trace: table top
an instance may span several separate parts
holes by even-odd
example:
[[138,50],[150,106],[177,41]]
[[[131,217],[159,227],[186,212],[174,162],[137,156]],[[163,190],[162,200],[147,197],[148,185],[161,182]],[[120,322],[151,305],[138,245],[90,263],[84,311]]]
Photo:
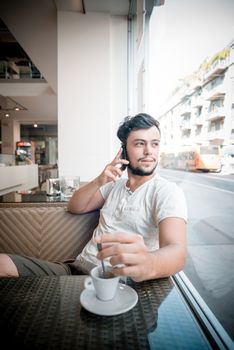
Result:
[[[4,207],[33,206],[44,206],[42,205],[51,206],[67,206],[67,205],[69,198],[64,198],[63,196],[59,195],[48,195],[46,191],[44,190],[36,189],[32,189],[34,190],[22,191],[16,191],[10,192],[4,195],[0,195],[0,207]],[[80,187],[84,186],[88,182],[81,182]]]
[[84,276],[61,276],[59,277],[36,277],[0,278],[0,323],[1,341],[7,341],[8,347],[16,345],[25,349],[100,349],[183,349],[211,349],[209,344],[197,321],[171,278],[167,278],[136,283],[128,278],[127,283],[138,292],[138,302],[134,308],[122,314],[115,316],[98,316],[84,309],[80,303],[80,295],[83,289]]
[[3,202],[8,203],[32,202],[62,202],[65,200],[60,196],[48,196],[46,192],[47,191],[37,190],[30,190],[26,191],[16,191],[3,195],[0,196],[0,202],[3,203]]

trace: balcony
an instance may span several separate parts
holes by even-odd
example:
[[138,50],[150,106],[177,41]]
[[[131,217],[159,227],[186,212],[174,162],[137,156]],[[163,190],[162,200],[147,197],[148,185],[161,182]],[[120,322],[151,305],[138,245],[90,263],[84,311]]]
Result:
[[218,87],[217,87],[209,91],[207,91],[206,96],[206,100],[212,101],[215,100],[220,99],[224,99],[225,96],[225,92],[224,87],[220,86]]
[[195,135],[193,139],[193,143],[198,144],[203,144],[204,142],[205,141],[203,135],[202,137],[200,133],[199,135]]
[[218,143],[222,143],[224,139],[224,131],[223,129],[219,129],[221,130],[209,131],[207,134],[207,139],[210,141],[215,141],[217,142],[218,140]]
[[0,61],[0,79],[18,79],[19,77],[19,69],[13,61],[8,61],[10,62],[4,61]]
[[19,63],[17,64],[13,61],[7,61],[1,60],[0,63],[0,79],[6,80],[9,81],[17,79],[43,79],[43,77],[39,70],[37,68],[31,61],[27,61],[27,62],[21,65]]
[[206,121],[207,120],[209,121],[218,119],[226,117],[225,116],[225,111],[224,107],[221,107],[215,106],[212,110],[207,113]]
[[190,130],[191,128],[191,124],[190,120],[188,121],[189,120],[185,120],[181,122],[180,127],[181,125],[181,130]]
[[230,64],[230,60],[228,56],[226,59],[223,59],[215,60],[211,66],[204,75],[204,81],[208,81],[214,79],[214,77],[215,77],[223,73],[229,65]]
[[200,116],[196,116],[198,117],[195,117],[194,121],[194,125],[198,125],[197,126],[205,124],[204,123],[203,117],[202,119]]
[[180,115],[182,116],[186,115],[190,115],[192,110],[190,103],[189,105],[182,105],[180,111]]

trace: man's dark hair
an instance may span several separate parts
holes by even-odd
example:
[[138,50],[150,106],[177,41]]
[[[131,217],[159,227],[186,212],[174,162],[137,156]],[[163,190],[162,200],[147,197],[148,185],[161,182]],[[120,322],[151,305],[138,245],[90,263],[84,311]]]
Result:
[[151,116],[145,113],[140,113],[135,116],[131,117],[129,116],[125,117],[124,121],[121,123],[118,129],[117,134],[118,137],[123,144],[126,144],[129,134],[133,131],[141,129],[148,129],[152,127],[152,126],[156,126],[160,134],[159,122]]

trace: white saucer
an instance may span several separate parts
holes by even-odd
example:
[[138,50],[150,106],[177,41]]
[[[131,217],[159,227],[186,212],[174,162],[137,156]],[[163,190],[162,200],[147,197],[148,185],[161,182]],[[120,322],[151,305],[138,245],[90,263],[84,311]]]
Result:
[[129,286],[124,284],[119,283],[118,288],[116,295],[113,300],[107,301],[102,301],[97,298],[94,290],[90,290],[86,289],[83,290],[80,296],[80,301],[82,306],[87,310],[95,314],[103,316],[109,316],[118,315],[122,313],[126,312],[133,308],[136,304],[138,300],[138,296],[135,290]]

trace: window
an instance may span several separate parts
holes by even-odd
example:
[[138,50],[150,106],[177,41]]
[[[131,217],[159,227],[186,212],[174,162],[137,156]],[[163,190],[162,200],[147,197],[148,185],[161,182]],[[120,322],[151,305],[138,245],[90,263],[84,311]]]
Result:
[[144,18],[145,14],[144,7],[144,1],[142,0],[137,0],[137,40],[138,46],[140,45],[142,37],[144,30]]
[[202,126],[197,126],[195,132],[196,137],[197,136],[201,134],[202,128]]
[[[170,109],[173,113],[173,129],[168,136],[169,129],[164,128],[162,135],[162,143],[166,143],[168,148],[172,149],[178,146],[198,144],[203,145],[213,145],[215,150],[234,143],[234,135],[233,112],[234,108],[233,77],[234,52],[233,48],[234,38],[232,27],[233,23],[234,2],[228,0],[216,1],[207,1],[199,0],[195,2],[175,0],[166,0],[164,6],[153,13],[150,26],[151,49],[150,64],[150,87],[152,91],[152,97],[149,106],[153,115],[157,115],[161,125],[169,125],[169,120],[166,112]],[[234,336],[234,276],[233,272],[234,260],[234,167],[228,166],[228,172],[222,170],[221,166],[212,169],[212,161],[216,159],[216,164],[221,164],[219,153],[207,152],[201,160],[209,165],[205,172],[199,171],[191,171],[168,167],[158,167],[160,175],[178,184],[183,190],[187,200],[189,212],[188,225],[188,256],[185,268],[182,273],[177,275],[195,300],[196,299],[202,310],[213,323],[217,325],[226,343],[233,344]],[[185,101],[191,101],[191,116],[189,128],[183,123],[189,122]],[[225,61],[225,70],[222,58],[222,51],[229,46],[231,54]],[[202,113],[203,125],[198,125],[196,117]],[[222,114],[209,114],[216,109],[222,110]],[[180,153],[179,158],[180,163],[184,158],[184,154]],[[222,23],[222,34],[218,24]],[[211,64],[218,57],[217,64]]]

